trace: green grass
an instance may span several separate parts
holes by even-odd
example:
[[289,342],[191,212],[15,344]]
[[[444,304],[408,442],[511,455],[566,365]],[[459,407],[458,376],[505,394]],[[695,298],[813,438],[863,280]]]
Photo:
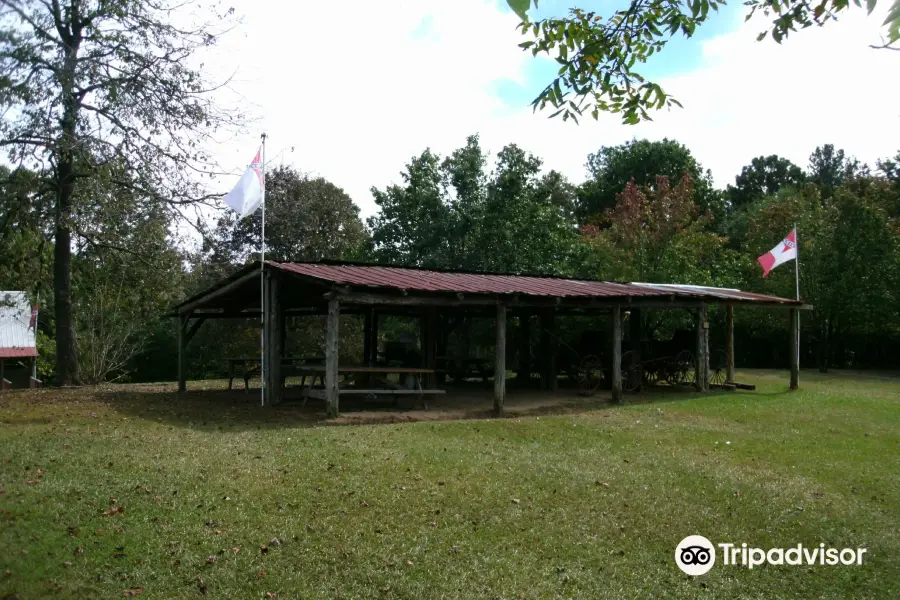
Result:
[[[143,588],[142,598],[298,598],[900,598],[900,380],[803,374],[802,391],[786,393],[786,373],[743,372],[740,379],[758,384],[757,392],[666,395],[662,401],[536,417],[326,427],[299,416],[296,408],[260,409],[252,403],[201,393],[179,401],[171,386],[28,392],[0,395],[0,598],[121,598],[127,589]],[[765,548],[803,545],[869,548],[862,567],[768,566],[749,569],[716,565],[708,575],[691,579],[675,567],[674,548],[685,535],[693,534]],[[103,515],[118,506],[125,512]]]

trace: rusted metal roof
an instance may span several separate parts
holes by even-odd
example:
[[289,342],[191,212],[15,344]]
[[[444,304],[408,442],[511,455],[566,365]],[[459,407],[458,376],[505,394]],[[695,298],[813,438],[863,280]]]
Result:
[[758,302],[792,305],[803,304],[795,300],[722,288],[682,285],[624,283],[550,277],[470,273],[372,265],[280,262],[267,261],[268,265],[288,272],[332,283],[349,286],[440,293],[488,294],[516,294],[539,297],[651,298],[658,297],[675,297],[691,300]]
[[792,299],[785,298],[744,291],[733,288],[724,288],[684,284],[663,284],[641,283],[633,283],[633,285],[645,287],[649,289],[662,290],[675,290],[679,292],[691,292],[723,300],[773,302],[788,304],[802,304],[802,302]]
[[0,358],[4,359],[17,358],[23,358],[36,357],[37,353],[36,348],[0,348]]
[[12,358],[36,356],[35,331],[29,327],[31,315],[31,307],[25,293],[20,291],[0,291],[0,358]]

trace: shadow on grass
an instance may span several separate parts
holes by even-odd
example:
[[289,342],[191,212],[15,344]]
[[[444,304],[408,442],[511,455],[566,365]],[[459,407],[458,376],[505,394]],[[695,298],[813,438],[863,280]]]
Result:
[[[492,392],[483,385],[466,384],[461,386],[447,386],[448,393],[437,402],[430,402],[427,410],[398,407],[390,401],[366,401],[356,397],[341,398],[341,415],[336,419],[326,419],[324,402],[312,400],[304,407],[295,390],[289,390],[286,400],[276,407],[261,407],[259,389],[251,389],[247,394],[243,390],[211,389],[189,391],[182,395],[172,391],[170,386],[138,386],[114,390],[98,390],[92,398],[124,416],[165,423],[172,426],[222,431],[373,424],[389,424],[424,421],[468,420],[494,418]],[[571,389],[548,392],[521,388],[512,384],[504,408],[504,418],[583,414],[600,410],[621,410],[623,406],[612,403],[608,391],[599,391],[595,396],[581,396]],[[626,394],[626,406],[680,402],[699,397],[712,401],[734,396],[769,398],[789,392],[761,392],[713,390],[701,395],[691,389],[658,387],[639,394]]]

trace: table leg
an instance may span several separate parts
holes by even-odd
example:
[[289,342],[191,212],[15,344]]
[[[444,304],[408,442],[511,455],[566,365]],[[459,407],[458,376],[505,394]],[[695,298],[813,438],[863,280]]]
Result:
[[423,410],[428,411],[427,405],[425,401],[425,395],[421,393],[423,389],[421,382],[421,375],[417,374],[415,378],[416,382],[417,389],[420,393],[418,397]]

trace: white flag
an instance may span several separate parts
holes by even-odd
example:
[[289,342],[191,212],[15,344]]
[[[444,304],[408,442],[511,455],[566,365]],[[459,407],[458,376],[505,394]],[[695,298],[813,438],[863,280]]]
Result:
[[235,187],[225,198],[226,205],[236,211],[243,218],[255,212],[263,202],[265,185],[260,156],[260,151],[258,151],[253,161],[244,173]]

